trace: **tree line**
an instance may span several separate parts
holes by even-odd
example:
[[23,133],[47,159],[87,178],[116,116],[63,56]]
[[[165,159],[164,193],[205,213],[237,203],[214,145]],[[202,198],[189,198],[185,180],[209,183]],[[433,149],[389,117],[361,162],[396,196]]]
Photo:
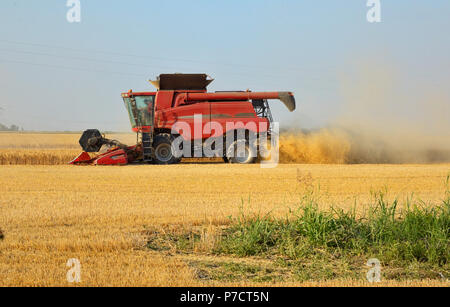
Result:
[[14,125],[14,124],[9,127],[5,125],[0,123],[0,131],[19,131],[24,129],[22,128],[18,127],[20,126]]

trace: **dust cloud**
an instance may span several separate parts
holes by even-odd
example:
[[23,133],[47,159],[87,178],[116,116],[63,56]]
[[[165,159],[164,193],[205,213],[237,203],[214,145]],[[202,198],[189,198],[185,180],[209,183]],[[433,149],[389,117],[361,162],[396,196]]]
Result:
[[341,110],[330,123],[328,127],[307,132],[299,130],[282,132],[280,139],[280,161],[286,163],[439,163],[450,162],[450,90],[426,82],[414,80],[380,65],[363,65],[341,78]]

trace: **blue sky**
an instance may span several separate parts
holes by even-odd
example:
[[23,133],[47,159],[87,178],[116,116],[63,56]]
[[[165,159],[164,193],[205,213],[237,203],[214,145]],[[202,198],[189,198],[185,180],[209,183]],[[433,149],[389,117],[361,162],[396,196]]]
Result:
[[[128,131],[130,125],[119,95],[123,90],[151,90],[147,80],[161,73],[180,72],[204,72],[216,79],[209,90],[289,90],[295,92],[299,109],[291,114],[275,101],[271,103],[275,117],[283,126],[320,127],[332,124],[340,118],[362,114],[370,118],[373,110],[365,107],[365,97],[374,97],[373,90],[380,91],[383,109],[373,116],[373,121],[393,113],[420,122],[423,109],[438,100],[437,106],[432,109],[441,115],[449,103],[450,59],[450,2],[445,0],[422,1],[416,0],[382,0],[382,23],[371,24],[366,21],[366,0],[255,1],[205,1],[131,1],[81,0],[81,23],[67,23],[65,0],[30,1],[25,0],[1,0],[0,5],[0,82],[0,123],[15,124],[34,130],[82,130],[86,128]],[[361,102],[361,106],[353,115],[349,107]],[[431,125],[430,118],[422,118],[423,126]]]

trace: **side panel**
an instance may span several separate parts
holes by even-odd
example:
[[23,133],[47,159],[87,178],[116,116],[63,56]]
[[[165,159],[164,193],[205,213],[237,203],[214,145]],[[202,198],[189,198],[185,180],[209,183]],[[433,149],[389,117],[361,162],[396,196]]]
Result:
[[170,108],[172,107],[172,103],[174,95],[174,91],[159,91],[158,93],[157,91],[155,102],[155,110],[158,111]]
[[231,130],[240,129],[246,129],[255,132],[265,132],[268,128],[268,120],[264,118],[258,118],[251,103],[247,102],[238,101],[236,102],[211,102],[211,121],[219,123],[222,127],[224,133]]
[[[267,119],[258,117],[255,112],[251,103],[249,102],[235,101],[237,102],[202,102],[189,104],[163,110],[156,111],[155,117],[156,121],[156,128],[171,130],[175,124],[181,129],[181,133],[185,139],[204,139],[213,136],[215,137],[220,136],[231,130],[244,129],[252,131],[256,133],[268,131],[269,123]],[[195,115],[200,115],[202,120],[201,131],[198,124],[197,128],[199,131],[195,131],[196,128],[194,118]],[[188,128],[190,132],[186,132],[183,127]],[[214,128],[220,126],[220,132]]]
[[[184,105],[177,107],[159,111],[156,112],[157,128],[171,129],[176,122],[178,127],[189,126],[190,133],[182,133],[183,137],[193,139],[204,139],[209,137],[210,133],[206,131],[205,126],[211,121],[210,102],[203,102],[188,105]],[[198,115],[202,118],[201,127],[199,124],[196,132],[195,130],[194,115]]]

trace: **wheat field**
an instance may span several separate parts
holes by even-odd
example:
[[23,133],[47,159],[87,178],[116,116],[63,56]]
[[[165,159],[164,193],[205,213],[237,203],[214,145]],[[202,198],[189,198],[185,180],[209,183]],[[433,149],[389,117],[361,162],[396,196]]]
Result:
[[[370,202],[372,191],[386,190],[389,198],[407,199],[412,197],[421,198],[426,206],[432,206],[445,196],[445,180],[450,171],[450,164],[377,165],[313,164],[281,164],[275,169],[263,169],[256,165],[243,166],[220,163],[187,163],[171,166],[142,165],[119,167],[80,167],[65,165],[0,165],[0,228],[4,236],[0,243],[0,286],[208,286],[212,285],[269,286],[285,285],[290,286],[368,286],[363,280],[334,279],[330,280],[303,282],[268,282],[201,280],[192,264],[199,261],[221,261],[252,262],[256,259],[236,259],[230,256],[217,256],[206,253],[192,254],[153,251],[146,248],[146,232],[150,229],[158,229],[162,232],[175,228],[199,227],[210,233],[230,222],[229,216],[236,216],[243,210],[248,213],[270,213],[281,217],[298,203],[305,191],[312,188],[319,197],[320,206],[324,208],[331,206],[347,207],[356,204],[361,207]],[[72,152],[78,153],[77,146],[78,135],[20,134],[0,134],[0,155],[32,152],[46,160],[49,152],[61,151],[61,161]],[[405,285],[424,286],[441,286],[449,284],[442,280],[412,280],[404,281],[386,280],[376,285],[399,286]],[[78,258],[81,264],[81,284],[69,284],[66,278],[68,258]],[[120,135],[122,141],[132,143],[134,135]]]

